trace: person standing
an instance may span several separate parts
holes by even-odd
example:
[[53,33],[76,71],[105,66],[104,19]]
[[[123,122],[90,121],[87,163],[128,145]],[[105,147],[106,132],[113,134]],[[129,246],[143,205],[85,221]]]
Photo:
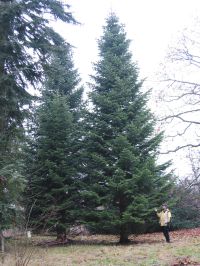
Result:
[[169,228],[169,224],[171,220],[171,213],[166,204],[164,204],[163,203],[161,212],[157,212],[159,211],[155,208],[156,213],[159,218],[159,222],[162,229],[162,231],[165,237],[167,243],[170,243]]

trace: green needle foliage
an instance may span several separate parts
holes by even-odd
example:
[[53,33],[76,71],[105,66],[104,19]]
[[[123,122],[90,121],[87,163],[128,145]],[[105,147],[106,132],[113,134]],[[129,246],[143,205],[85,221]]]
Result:
[[66,234],[66,230],[70,225],[74,224],[78,216],[80,202],[78,194],[80,173],[80,158],[82,130],[81,120],[83,106],[82,101],[82,89],[79,85],[80,80],[77,71],[73,65],[71,49],[69,46],[63,46],[62,52],[55,52],[52,56],[49,64],[45,68],[45,89],[42,98],[42,104],[37,108],[36,117],[36,129],[34,139],[30,148],[31,154],[29,162],[31,171],[28,172],[29,180],[27,188],[27,193],[28,202],[27,213],[30,214],[30,221],[33,228],[53,231],[57,231],[57,237],[65,240]]
[[22,193],[24,189],[25,185],[25,178],[21,175],[22,169],[22,159],[18,159],[17,161],[11,157],[10,159],[10,163],[6,165],[1,169],[0,182],[0,231],[11,227],[15,228],[18,225],[22,225],[23,221],[23,216],[22,199]]
[[[69,7],[56,0],[47,0],[43,1],[35,0],[30,1],[28,0],[0,0],[0,176],[4,177],[6,181],[1,185],[0,210],[1,227],[8,226],[13,219],[7,210],[16,205],[16,197],[20,195],[24,182],[21,182],[21,143],[24,135],[23,126],[24,119],[29,113],[29,106],[33,99],[29,89],[40,88],[44,70],[44,66],[48,61],[52,51],[58,50],[63,46],[64,40],[50,26],[49,22],[53,19],[60,20],[67,23],[77,23],[69,11],[67,11]],[[16,207],[15,210],[20,209]]]
[[34,223],[41,228],[41,226],[45,229],[54,226],[57,222],[65,217],[65,218],[70,219],[69,214],[67,214],[66,206],[70,207],[68,200],[70,187],[71,175],[73,175],[73,171],[70,167],[69,156],[69,148],[71,143],[70,138],[71,138],[72,116],[67,108],[66,101],[63,96],[56,95],[51,99],[47,99],[38,111],[38,118],[39,128],[38,126],[36,145],[37,145],[36,156],[37,156],[33,166],[34,172],[30,177],[28,190],[31,202],[30,211],[32,207],[31,219],[35,219]]
[[142,93],[142,82],[138,81],[138,68],[131,60],[131,54],[128,49],[130,41],[126,39],[126,34],[123,26],[119,24],[118,18],[113,14],[108,17],[103,36],[99,42],[99,53],[100,59],[95,65],[96,74],[92,77],[94,81],[92,85],[92,91],[90,96],[93,106],[93,110],[88,116],[88,134],[86,138],[86,142],[88,155],[85,165],[85,188],[82,193],[84,209],[82,213],[86,222],[95,230],[103,230],[107,231],[112,230],[120,234],[120,242],[124,243],[128,241],[128,236],[131,231],[131,226],[137,228],[138,225],[147,222],[152,212],[152,208],[163,201],[168,199],[168,194],[172,184],[170,174],[166,174],[166,169],[170,163],[159,165],[156,162],[158,155],[158,151],[162,136],[161,134],[156,135],[154,129],[155,123],[154,118],[147,106],[148,93]]
[[29,85],[38,88],[43,70],[43,64],[47,61],[49,53],[53,50],[58,48],[63,43],[63,39],[50,27],[48,18],[54,18],[69,23],[76,23],[70,12],[67,12],[61,2],[56,0],[50,1],[51,0],[41,1],[36,0],[32,1],[24,0],[20,1],[12,0],[10,1],[0,1],[0,86],[1,90],[0,95],[0,121],[1,147],[5,148],[6,144],[13,135],[15,136],[14,129],[22,124],[27,107],[24,106],[29,104],[32,98],[27,89]]

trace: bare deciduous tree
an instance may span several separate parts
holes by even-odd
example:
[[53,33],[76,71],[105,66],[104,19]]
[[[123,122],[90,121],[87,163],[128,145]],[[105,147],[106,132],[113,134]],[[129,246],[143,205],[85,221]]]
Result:
[[156,100],[157,104],[157,110],[159,110],[158,121],[160,124],[160,128],[165,130],[166,144],[161,152],[162,153],[167,153],[176,152],[189,147],[192,148],[200,148],[200,131],[199,133],[200,125],[200,22],[196,22],[196,29],[192,30],[184,30],[182,37],[175,47],[170,48],[165,64],[162,65],[162,75],[161,90],[159,86],[159,93]]

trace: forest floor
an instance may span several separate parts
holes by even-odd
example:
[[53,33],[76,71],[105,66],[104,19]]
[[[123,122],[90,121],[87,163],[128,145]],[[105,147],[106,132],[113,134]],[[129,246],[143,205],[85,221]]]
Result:
[[19,239],[7,241],[7,251],[3,259],[0,259],[0,265],[7,266],[78,266],[148,266],[171,266],[192,265],[196,265],[200,266],[200,228],[195,229],[188,229],[170,232],[172,243],[167,243],[164,241],[162,233],[156,233],[137,235],[132,235],[129,237],[131,241],[129,245],[117,245],[118,237],[110,235],[101,235],[81,236],[73,238],[73,241],[64,246],[58,246],[50,247],[36,245],[42,241],[53,239],[49,237],[32,236],[31,242],[25,242]]

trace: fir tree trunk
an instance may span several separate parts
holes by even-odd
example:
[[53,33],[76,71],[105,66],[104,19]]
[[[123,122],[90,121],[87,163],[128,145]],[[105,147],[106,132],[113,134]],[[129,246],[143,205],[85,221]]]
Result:
[[62,232],[57,232],[57,241],[61,242],[65,242],[67,238],[66,237],[66,233],[64,232],[60,233]]
[[[129,242],[128,235],[129,235],[128,230],[128,225],[126,224],[121,224],[120,231],[120,238],[119,243],[124,244],[125,244]],[[119,205],[120,215],[120,219],[122,219],[123,215],[124,211],[125,212],[127,205],[126,207],[126,203],[124,195],[121,195],[119,200],[120,204]]]
[[120,238],[119,243],[122,244],[126,244],[130,242],[130,240],[128,238],[128,234],[129,236],[128,231],[127,225],[122,225],[120,231]]
[[57,237],[57,241],[61,242],[65,242],[67,238],[66,237],[66,229],[60,224],[58,224],[56,228]]

